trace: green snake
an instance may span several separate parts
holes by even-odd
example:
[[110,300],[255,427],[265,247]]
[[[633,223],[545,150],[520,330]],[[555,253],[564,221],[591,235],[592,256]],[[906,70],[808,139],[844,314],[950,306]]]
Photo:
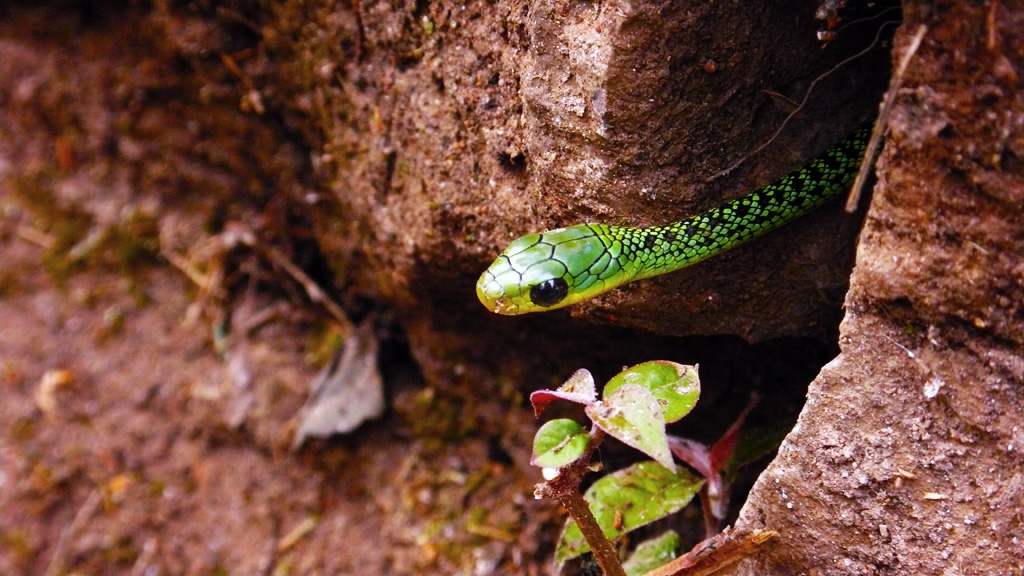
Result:
[[478,298],[488,309],[499,314],[512,315],[555,309],[580,302],[630,282],[675,271],[712,257],[782,225],[819,207],[848,189],[862,161],[873,128],[867,124],[823,154],[809,161],[797,170],[747,195],[720,206],[668,225],[643,228],[590,223],[526,235],[512,242],[480,277],[476,287]]

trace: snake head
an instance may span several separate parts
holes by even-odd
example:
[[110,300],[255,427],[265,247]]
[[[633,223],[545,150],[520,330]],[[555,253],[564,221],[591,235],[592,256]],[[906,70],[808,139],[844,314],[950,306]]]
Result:
[[623,283],[623,273],[617,258],[621,252],[621,244],[608,236],[608,227],[597,224],[584,224],[521,237],[510,244],[481,276],[477,284],[477,297],[491,311],[505,315],[515,315],[558,308],[590,298]]

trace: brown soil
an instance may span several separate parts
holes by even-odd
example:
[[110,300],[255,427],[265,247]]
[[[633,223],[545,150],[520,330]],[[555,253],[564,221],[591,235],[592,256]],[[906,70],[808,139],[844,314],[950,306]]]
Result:
[[[308,210],[316,181],[296,131],[276,110],[259,115],[242,69],[256,57],[246,49],[260,32],[234,8],[206,9],[56,2],[43,6],[6,6],[0,16],[2,220],[2,449],[0,561],[1,574],[376,574],[536,572],[555,536],[551,508],[529,498],[534,479],[524,474],[529,439],[503,420],[534,426],[514,388],[482,410],[422,381],[392,320],[378,321],[391,409],[383,419],[350,436],[288,452],[298,411],[338,329],[288,276],[248,249],[222,248],[215,236],[229,221],[255,228],[317,280],[336,287],[310,236]],[[304,24],[280,14],[278,33]],[[366,304],[345,300],[356,313]],[[266,74],[287,74],[282,64]],[[263,105],[274,107],[270,90]]]

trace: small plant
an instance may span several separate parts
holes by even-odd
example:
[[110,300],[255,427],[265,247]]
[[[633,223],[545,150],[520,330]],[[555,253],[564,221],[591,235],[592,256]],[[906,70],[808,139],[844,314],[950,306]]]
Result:
[[721,531],[728,511],[731,487],[740,468],[763,457],[778,447],[788,430],[784,427],[762,430],[745,431],[742,426],[746,417],[757,403],[756,397],[748,405],[725,433],[712,445],[708,446],[690,439],[668,435],[669,446],[673,455],[693,468],[704,477],[705,483],[699,492],[705,523],[706,537],[710,538]]
[[[594,381],[588,370],[578,370],[557,390],[539,390],[530,396],[537,417],[555,399],[581,404],[592,425],[589,431],[572,419],[555,419],[544,424],[535,436],[532,463],[543,468],[545,482],[536,486],[536,497],[559,499],[571,517],[561,537],[555,554],[559,564],[590,551],[608,576],[706,574],[737,561],[776,533],[758,530],[741,536],[728,532],[716,535],[728,505],[724,494],[735,471],[740,426],[747,411],[711,449],[695,442],[666,435],[665,424],[678,421],[692,410],[700,394],[698,368],[666,361],[652,361],[628,368],[608,382],[599,401]],[[640,545],[623,565],[611,540],[682,509],[700,492],[706,513],[712,514],[706,522],[710,538],[686,555],[676,558],[679,538],[671,531]],[[654,461],[642,461],[597,480],[582,496],[578,489],[584,475],[599,468],[591,463],[591,456],[608,434],[651,457]],[[707,482],[675,464],[673,453],[705,476]]]

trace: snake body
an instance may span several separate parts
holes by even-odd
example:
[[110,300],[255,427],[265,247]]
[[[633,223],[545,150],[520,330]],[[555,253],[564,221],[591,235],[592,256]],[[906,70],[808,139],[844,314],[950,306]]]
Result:
[[492,312],[511,315],[555,309],[588,299],[629,282],[678,270],[721,253],[782,225],[819,207],[848,189],[862,161],[872,128],[868,125],[861,128],[823,154],[809,161],[797,170],[745,196],[683,220],[666,225],[641,228],[590,223],[526,235],[512,242],[480,277],[477,284],[477,297]]

